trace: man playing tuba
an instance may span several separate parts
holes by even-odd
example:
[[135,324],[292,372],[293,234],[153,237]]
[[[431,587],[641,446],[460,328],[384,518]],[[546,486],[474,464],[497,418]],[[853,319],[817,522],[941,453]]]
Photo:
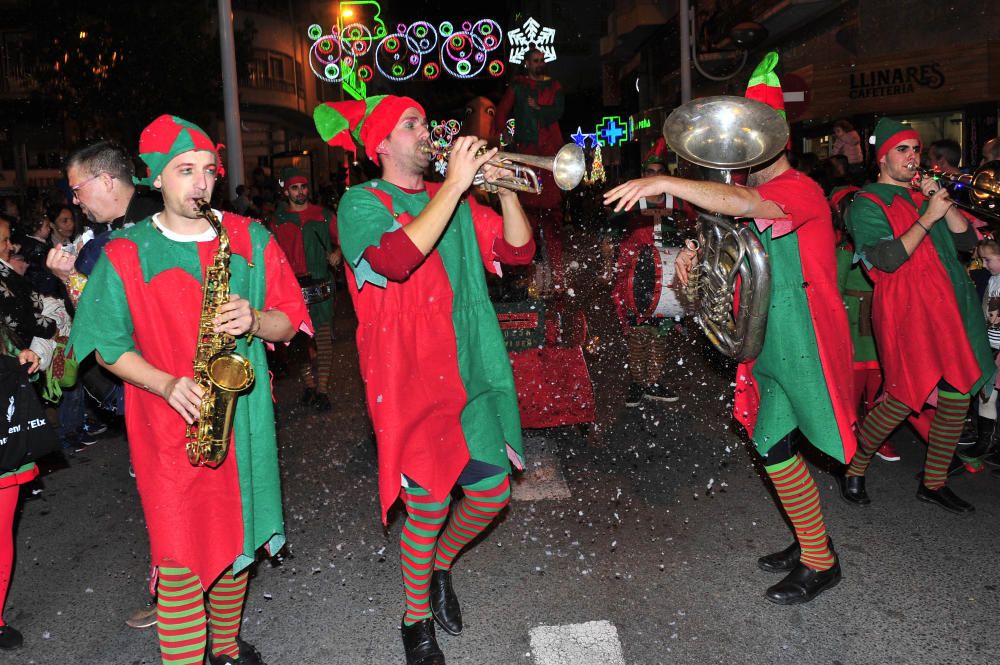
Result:
[[[632,180],[606,193],[604,201],[619,210],[631,208],[639,198],[667,193],[707,210],[747,219],[768,253],[771,273],[770,309],[761,350],[756,358],[739,364],[734,415],[746,428],[761,457],[784,512],[794,528],[796,541],[783,551],[760,558],[758,564],[764,571],[788,573],[785,578],[767,590],[766,599],[779,604],[806,603],[841,580],[840,564],[827,535],[816,486],[800,454],[795,450],[800,434],[815,447],[839,460],[849,461],[857,445],[852,428],[856,418],[851,395],[851,347],[847,320],[836,281],[835,243],[830,211],[821,188],[804,174],[792,169],[783,151],[777,157],[750,172],[748,188],[662,176]],[[770,53],[752,75],[746,96],[778,105],[783,97],[774,70],[778,55]],[[695,251],[686,250],[677,259],[677,273],[683,284],[696,261]]]
[[263,341],[289,341],[298,329],[312,330],[298,284],[279,246],[261,225],[238,215],[215,213],[232,246],[228,273],[229,301],[212,312],[203,312],[203,273],[213,266],[219,243],[214,227],[199,212],[197,201],[210,199],[220,170],[216,146],[200,128],[179,118],[163,114],[142,132],[139,151],[150,172],[143,183],[163,192],[164,210],[116,234],[99,258],[80,301],[70,343],[80,360],[95,351],[99,363],[126,381],[126,418],[131,456],[148,529],[157,595],[158,633],[164,662],[202,662],[209,641],[211,665],[262,663],[256,649],[238,638],[249,565],[261,546],[273,554],[285,543],[271,395],[268,379],[259,380],[237,400],[232,448],[216,468],[190,465],[186,449],[186,427],[199,418],[203,392],[194,379],[194,361],[203,316],[211,320],[213,334],[236,336],[236,351],[250,360],[258,377],[268,377]]

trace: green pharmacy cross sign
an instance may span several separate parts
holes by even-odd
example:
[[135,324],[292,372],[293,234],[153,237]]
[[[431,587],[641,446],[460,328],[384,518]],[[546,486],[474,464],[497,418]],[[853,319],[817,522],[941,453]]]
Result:
[[600,124],[596,128],[596,132],[598,139],[598,143],[603,146],[615,147],[628,141],[630,137],[629,125],[623,122],[620,116],[605,116]]

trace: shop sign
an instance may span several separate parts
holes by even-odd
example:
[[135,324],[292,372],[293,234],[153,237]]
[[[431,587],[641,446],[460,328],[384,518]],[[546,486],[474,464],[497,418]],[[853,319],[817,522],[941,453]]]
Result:
[[901,67],[892,67],[862,71],[854,71],[849,74],[850,99],[861,99],[914,93],[919,88],[933,90],[941,87],[945,82],[945,77],[937,62]]

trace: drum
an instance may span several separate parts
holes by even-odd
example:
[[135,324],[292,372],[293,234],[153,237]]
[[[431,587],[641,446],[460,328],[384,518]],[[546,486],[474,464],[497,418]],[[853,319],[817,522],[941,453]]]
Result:
[[675,261],[682,247],[659,247],[648,245],[642,247],[636,254],[634,260],[627,268],[626,309],[635,316],[638,325],[652,319],[683,316],[684,309],[673,287],[675,272]]
[[332,280],[326,279],[317,279],[307,276],[298,278],[299,283],[305,304],[310,305],[318,304],[331,298],[334,292],[334,286]]

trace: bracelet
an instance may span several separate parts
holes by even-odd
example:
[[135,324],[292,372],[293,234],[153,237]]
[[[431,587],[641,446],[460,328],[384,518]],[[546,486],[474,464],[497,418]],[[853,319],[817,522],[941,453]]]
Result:
[[930,229],[926,227],[920,222],[919,218],[914,222],[924,230],[926,234],[930,234]]

